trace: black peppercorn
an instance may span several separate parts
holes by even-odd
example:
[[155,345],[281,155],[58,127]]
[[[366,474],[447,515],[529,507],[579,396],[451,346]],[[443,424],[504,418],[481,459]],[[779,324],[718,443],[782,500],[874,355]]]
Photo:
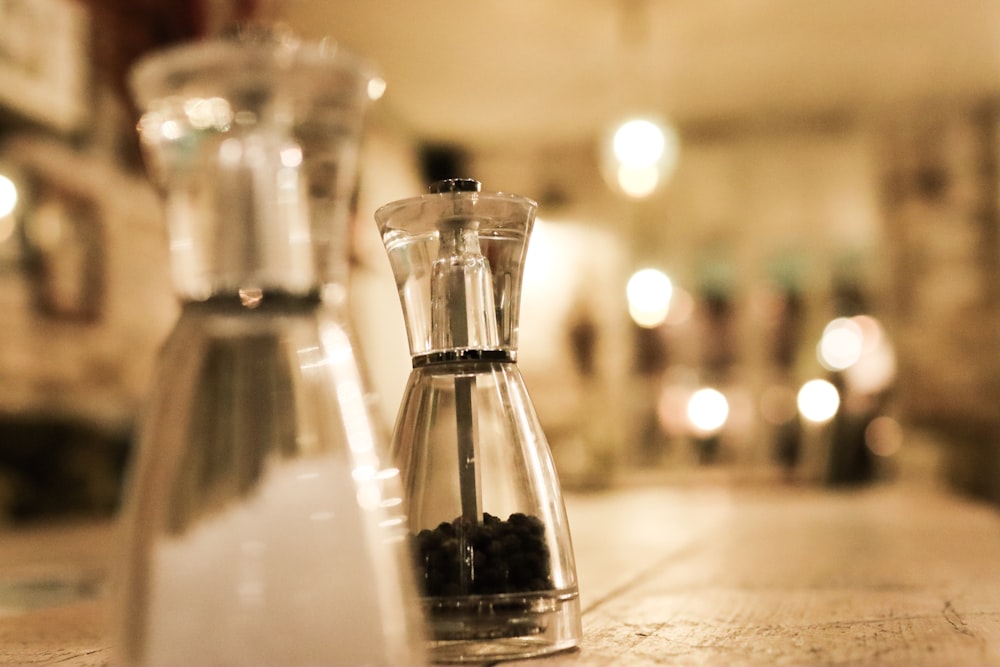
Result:
[[539,518],[521,513],[512,513],[506,521],[485,512],[481,524],[460,517],[450,522],[442,522],[434,530],[424,529],[411,538],[417,568],[418,582],[425,597],[533,592],[553,589],[549,551],[544,539],[545,525]]

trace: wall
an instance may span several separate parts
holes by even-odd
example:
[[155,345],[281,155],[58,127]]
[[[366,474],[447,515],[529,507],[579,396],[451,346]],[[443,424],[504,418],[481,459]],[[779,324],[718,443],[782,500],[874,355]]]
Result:
[[[840,116],[771,123],[723,123],[684,128],[680,165],[670,185],[640,203],[615,198],[601,180],[594,146],[546,146],[477,155],[476,173],[499,188],[541,198],[541,213],[583,221],[598,243],[584,256],[570,245],[561,249],[562,284],[536,297],[564,314],[570,285],[582,284],[603,298],[602,322],[614,335],[600,352],[607,379],[626,377],[627,391],[606,395],[608,412],[628,425],[617,431],[614,460],[628,464],[653,463],[675,470],[699,464],[679,397],[706,383],[726,388],[734,411],[718,457],[751,469],[774,465],[781,432],[761,418],[760,398],[782,382],[795,388],[810,378],[844,379],[819,364],[815,350],[825,324],[835,317],[866,312],[878,318],[892,347],[876,382],[898,369],[894,382],[864,396],[849,396],[844,413],[866,403],[904,428],[903,449],[871,454],[873,474],[951,486],[982,495],[996,495],[1000,341],[998,279],[995,113],[981,105],[943,106],[929,103],[918,112],[887,109],[871,116]],[[679,290],[693,297],[694,311],[684,323],[665,325],[652,335],[663,359],[651,361],[623,318],[624,286],[630,272],[650,265],[666,272]],[[545,345],[527,338],[522,349],[525,376],[539,378],[534,396],[543,416],[553,421],[557,452],[573,412],[556,399],[572,396],[577,376],[570,360],[533,359],[532,347]],[[856,427],[836,421],[800,432],[799,476],[830,481],[834,441]],[[776,357],[786,293],[801,297],[787,365]],[[566,315],[524,313],[522,326],[530,329],[532,316],[544,320],[548,339],[562,344],[572,323]],[[721,292],[732,305],[726,330],[713,330],[705,298]],[[721,370],[711,361],[726,346]]]
[[884,161],[883,179],[887,234],[891,237],[892,305],[897,326],[901,360],[898,402],[912,428],[946,445],[946,471],[952,486],[1000,500],[1000,251],[1000,210],[997,130],[1000,117],[995,103],[978,102],[959,105],[933,105],[920,110],[903,110],[882,125],[879,144]]

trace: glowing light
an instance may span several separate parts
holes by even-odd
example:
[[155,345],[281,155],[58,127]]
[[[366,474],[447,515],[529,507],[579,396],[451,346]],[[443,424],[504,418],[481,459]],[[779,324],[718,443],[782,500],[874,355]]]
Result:
[[382,498],[380,491],[376,485],[369,481],[360,483],[357,493],[357,499],[359,506],[365,509],[374,509],[380,506]]
[[867,315],[858,315],[850,318],[858,327],[861,333],[863,341],[863,353],[869,353],[874,351],[884,343],[884,335],[882,327],[878,320],[871,316]]
[[817,349],[817,358],[826,370],[843,371],[845,380],[851,389],[864,393],[875,393],[887,387],[894,379],[896,371],[895,355],[879,321],[868,315],[859,315],[849,318],[838,318],[831,321],[825,328]]
[[192,98],[185,101],[183,106],[185,115],[193,128],[201,130],[212,128],[222,131],[227,130],[232,123],[233,113],[229,104],[225,99],[218,97],[210,98]]
[[816,423],[827,422],[835,416],[840,407],[840,397],[836,388],[827,380],[815,379],[805,383],[800,389],[797,396],[797,404],[800,414],[809,421]]
[[659,182],[659,169],[655,164],[651,165],[635,166],[622,164],[618,167],[617,174],[618,185],[626,195],[635,198],[642,198],[651,194],[656,188]]
[[692,426],[698,431],[706,435],[714,433],[721,429],[727,421],[729,414],[729,403],[723,394],[714,388],[702,388],[692,394],[687,406],[687,416]]
[[560,264],[566,261],[565,255],[561,251],[558,225],[539,218],[535,220],[527,253],[525,265],[525,279],[527,283],[538,285],[538,289],[551,288],[552,282],[563,275],[560,271],[567,270]]
[[384,94],[388,85],[385,80],[376,76],[370,80],[367,87],[367,93],[370,100],[374,101],[380,99]]
[[829,370],[844,370],[856,364],[861,357],[864,347],[864,338],[862,328],[851,318],[837,318],[830,322],[825,328],[818,346],[817,355],[818,359],[823,366]]
[[665,144],[664,134],[659,126],[648,120],[637,119],[626,122],[620,126],[614,135],[613,142],[614,155],[621,165],[629,167],[648,167],[654,165],[663,155]]
[[355,467],[352,471],[352,477],[359,482],[367,482],[375,479],[378,469],[373,465],[367,464],[363,464]]
[[669,311],[673,288],[672,284],[668,276],[655,269],[643,269],[634,273],[627,283],[626,290],[629,312],[635,323],[644,328],[653,328],[663,323]]
[[845,371],[845,380],[852,389],[865,393],[876,393],[885,389],[891,384],[896,375],[896,358],[892,347],[883,341],[873,350],[864,354],[858,363]]
[[611,187],[629,197],[638,199],[647,197],[671,178],[677,163],[679,152],[679,138],[675,129],[669,123],[661,123],[649,118],[632,118],[616,127],[603,137],[601,153],[603,177]]
[[171,120],[166,120],[159,125],[159,131],[162,138],[170,141],[179,139],[183,136],[184,132],[182,127],[177,121]]
[[290,168],[297,167],[301,165],[303,158],[302,150],[299,146],[295,145],[280,149],[280,160],[283,166]]
[[18,189],[14,182],[7,176],[0,174],[0,218],[5,217],[12,213],[16,206],[18,201]]

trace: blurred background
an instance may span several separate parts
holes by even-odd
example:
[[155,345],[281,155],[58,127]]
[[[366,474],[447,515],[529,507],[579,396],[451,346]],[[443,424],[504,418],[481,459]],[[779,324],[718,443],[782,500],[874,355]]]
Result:
[[351,248],[351,300],[361,351],[390,426],[410,368],[403,318],[372,212],[386,202],[423,193],[431,181],[463,175],[539,201],[539,219],[531,237],[521,313],[519,361],[566,487],[590,490],[638,480],[678,483],[699,479],[844,487],[876,483],[916,483],[1000,502],[1000,1],[891,0],[805,3],[794,0],[557,0],[521,2],[278,0],[6,0],[0,3],[0,523],[113,512],[157,350],[177,314],[159,205],[141,164],[125,73],[137,57],[156,48],[214,33],[233,20],[281,21],[304,38],[329,38],[374,61],[388,85],[367,126]]

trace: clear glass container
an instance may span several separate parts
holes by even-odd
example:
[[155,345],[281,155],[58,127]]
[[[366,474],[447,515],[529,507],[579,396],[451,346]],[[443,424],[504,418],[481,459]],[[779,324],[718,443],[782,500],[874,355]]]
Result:
[[385,205],[375,214],[396,280],[406,324],[413,365],[392,436],[392,452],[403,479],[418,589],[430,631],[429,655],[436,662],[474,662],[535,656],[575,647],[581,638],[579,599],[571,538],[556,470],[549,449],[515,359],[522,270],[536,203],[520,196],[480,192],[476,180],[452,180],[433,185],[431,194]]
[[138,126],[151,175],[162,192],[170,239],[173,278],[182,302],[181,314],[164,347],[142,425],[123,515],[126,548],[116,602],[116,665],[407,665],[423,662],[423,630],[407,547],[406,519],[398,470],[385,464],[388,443],[359,365],[343,306],[321,298],[342,283],[347,250],[342,221],[355,174],[356,149],[373,73],[360,61],[328,45],[307,44],[269,34],[245,33],[226,39],[184,45],[148,56],[133,69],[132,86],[144,114]]

